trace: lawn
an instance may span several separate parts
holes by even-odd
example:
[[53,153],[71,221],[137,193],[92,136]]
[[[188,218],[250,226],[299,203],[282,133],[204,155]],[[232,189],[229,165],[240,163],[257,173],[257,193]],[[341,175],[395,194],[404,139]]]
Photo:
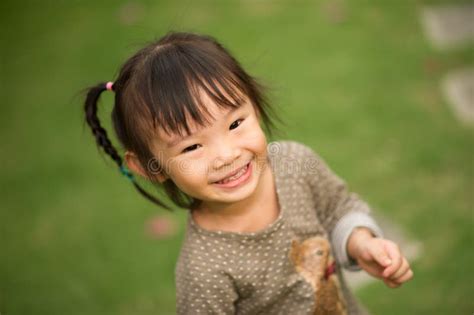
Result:
[[[1,65],[0,148],[3,158],[0,221],[0,313],[4,315],[155,314],[175,314],[174,268],[183,234],[185,210],[166,213],[141,197],[107,157],[99,155],[90,132],[83,124],[81,89],[101,81],[113,80],[120,64],[144,43],[171,30],[196,31],[213,35],[232,51],[248,71],[271,85],[270,97],[288,125],[278,139],[292,139],[306,143],[320,153],[334,170],[378,212],[402,226],[409,237],[423,242],[424,250],[420,258],[412,263],[415,274],[413,281],[395,290],[386,288],[381,282],[369,285],[355,292],[374,314],[471,314],[474,310],[473,246],[474,132],[457,121],[443,98],[440,87],[443,76],[451,70],[473,64],[473,46],[452,52],[440,52],[433,49],[424,36],[419,19],[421,4],[449,1],[250,1],[8,1],[0,3]],[[145,233],[145,222],[158,214],[167,215],[179,223],[178,233],[167,239],[155,240]],[[100,115],[110,135],[111,94],[105,94],[100,103]]]

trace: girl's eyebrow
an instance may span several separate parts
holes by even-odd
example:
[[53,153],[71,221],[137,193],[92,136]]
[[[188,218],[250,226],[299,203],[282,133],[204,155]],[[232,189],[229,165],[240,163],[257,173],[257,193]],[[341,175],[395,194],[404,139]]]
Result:
[[171,148],[178,144],[179,143],[193,136],[194,135],[192,132],[191,134],[184,136],[175,138],[169,142],[167,142],[167,148]]
[[[183,136],[179,136],[175,138],[168,142],[167,143],[167,148],[171,148],[175,146],[179,143],[185,140],[194,136],[196,134],[194,133],[190,133],[190,134]],[[225,116],[225,120],[226,119],[232,114],[236,111],[242,107],[240,106],[236,107],[231,108]]]

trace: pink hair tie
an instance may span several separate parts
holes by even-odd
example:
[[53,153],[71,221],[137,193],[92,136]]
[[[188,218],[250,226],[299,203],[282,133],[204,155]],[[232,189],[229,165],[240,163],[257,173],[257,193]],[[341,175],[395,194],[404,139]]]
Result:
[[107,82],[106,85],[106,89],[110,91],[114,91],[113,90],[112,88],[114,83],[112,82]]

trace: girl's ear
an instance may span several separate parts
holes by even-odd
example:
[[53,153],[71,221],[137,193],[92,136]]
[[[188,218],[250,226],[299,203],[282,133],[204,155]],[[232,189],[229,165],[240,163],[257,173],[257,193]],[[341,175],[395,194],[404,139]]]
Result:
[[138,158],[135,153],[130,151],[126,151],[125,154],[125,160],[129,169],[135,173],[151,181],[155,181],[157,180],[161,183],[162,183],[169,178],[167,175],[162,172],[157,173],[152,177],[144,170]]
[[125,160],[129,169],[135,173],[147,179],[150,179],[146,172],[142,167],[140,162],[136,154],[130,151],[126,151],[125,154]]

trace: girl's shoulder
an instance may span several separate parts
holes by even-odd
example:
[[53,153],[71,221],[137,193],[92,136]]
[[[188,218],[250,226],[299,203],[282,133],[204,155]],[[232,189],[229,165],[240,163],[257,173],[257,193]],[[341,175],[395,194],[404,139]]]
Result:
[[279,156],[308,158],[312,158],[321,159],[319,155],[309,146],[303,143],[291,140],[280,140],[276,141],[268,143],[268,151],[269,155],[274,156]]
[[300,142],[289,140],[281,140],[268,143],[268,155],[276,174],[282,178],[294,179],[299,180],[308,178],[314,181],[319,179],[319,177],[329,177],[334,175],[324,159],[309,146]]

